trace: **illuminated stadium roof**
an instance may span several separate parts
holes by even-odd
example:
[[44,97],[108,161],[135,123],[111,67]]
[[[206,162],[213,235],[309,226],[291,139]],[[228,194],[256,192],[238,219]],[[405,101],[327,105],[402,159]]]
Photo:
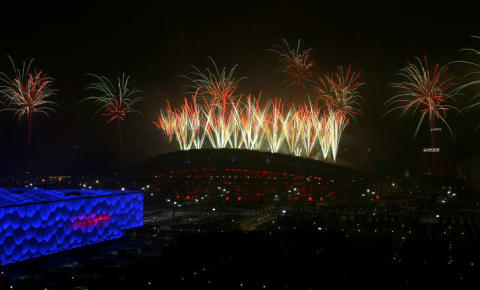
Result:
[[265,170],[302,174],[307,176],[316,174],[338,176],[342,175],[349,177],[353,175],[363,175],[364,172],[343,166],[322,161],[279,153],[273,153],[242,149],[192,149],[160,154],[155,157],[145,161],[128,174],[148,174],[179,169],[210,168],[235,168]]

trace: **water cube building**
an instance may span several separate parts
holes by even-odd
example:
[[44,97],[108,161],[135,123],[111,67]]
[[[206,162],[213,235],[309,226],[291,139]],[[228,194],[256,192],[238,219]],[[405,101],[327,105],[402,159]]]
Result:
[[33,258],[121,237],[125,230],[143,225],[143,193],[136,191],[102,190],[50,190],[18,188],[14,189],[0,188],[0,265],[4,265]]

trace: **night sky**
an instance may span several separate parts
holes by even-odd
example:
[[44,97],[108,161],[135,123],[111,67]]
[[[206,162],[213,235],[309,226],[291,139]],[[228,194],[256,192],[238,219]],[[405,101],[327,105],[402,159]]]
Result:
[[[240,85],[241,92],[257,94],[261,89],[264,96],[288,97],[291,92],[282,89],[277,60],[274,54],[266,51],[285,38],[292,43],[301,38],[306,48],[314,48],[313,56],[318,71],[334,70],[337,65],[352,64],[353,69],[362,71],[362,80],[367,83],[362,89],[365,116],[358,118],[358,124],[350,126],[342,139],[341,148],[347,147],[357,154],[362,154],[371,147],[371,159],[376,170],[396,173],[406,168],[417,169],[420,150],[428,143],[426,126],[416,140],[412,141],[416,122],[391,118],[380,119],[384,101],[394,94],[388,84],[395,80],[394,73],[410,59],[427,55],[431,61],[443,63],[464,58],[459,49],[466,47],[480,48],[480,41],[469,38],[480,33],[479,7],[459,1],[444,3],[429,1],[417,3],[381,1],[368,4],[358,0],[356,4],[317,1],[320,5],[301,4],[294,1],[259,4],[240,1],[218,4],[200,1],[193,5],[186,2],[177,5],[165,4],[160,1],[132,1],[127,5],[121,4],[65,1],[63,6],[48,4],[15,4],[1,8],[2,40],[0,44],[0,71],[12,73],[6,54],[11,55],[17,63],[34,57],[34,67],[40,68],[56,79],[55,85],[59,92],[54,98],[60,105],[58,112],[49,119],[40,115],[34,116],[33,125],[34,167],[40,172],[55,174],[79,173],[111,168],[115,162],[115,129],[100,118],[91,118],[95,108],[90,103],[78,103],[88,95],[84,90],[89,81],[85,73],[95,73],[113,77],[124,72],[132,76],[136,87],[143,91],[144,102],[137,107],[144,115],[127,117],[123,130],[125,161],[131,164],[174,148],[151,123],[166,100],[179,101],[188,90],[188,83],[178,76],[190,72],[189,64],[202,68],[209,65],[208,56],[213,57],[218,65],[230,67],[238,63],[237,76],[248,76]],[[0,114],[0,156],[2,173],[18,173],[25,166],[26,144],[26,121],[18,122],[6,111]],[[479,119],[478,112],[469,112],[463,119],[452,113],[450,122],[456,133],[456,144],[445,132],[440,138],[440,147],[458,162],[477,154],[480,134],[472,134]],[[467,97],[458,99],[462,107]],[[458,76],[464,73],[459,67]]]

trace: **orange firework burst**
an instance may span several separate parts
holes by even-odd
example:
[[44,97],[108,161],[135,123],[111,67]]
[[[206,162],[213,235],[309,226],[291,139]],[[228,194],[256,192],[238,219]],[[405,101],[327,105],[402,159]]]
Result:
[[342,66],[338,66],[336,73],[327,73],[323,75],[318,75],[318,79],[313,87],[315,91],[326,105],[327,107],[331,107],[336,112],[345,116],[348,120],[353,119],[357,114],[361,112],[359,108],[359,102],[362,98],[359,93],[359,89],[364,83],[360,82],[359,79],[361,75],[361,72],[352,72],[349,65],[345,70]]
[[251,150],[260,150],[267,147],[271,152],[280,152],[286,143],[286,151],[297,156],[302,154],[306,157],[310,157],[318,143],[319,148],[317,156],[321,156],[325,159],[331,149],[333,159],[335,161],[339,142],[343,130],[346,125],[345,115],[335,112],[331,106],[325,111],[316,104],[305,104],[299,107],[291,106],[285,112],[282,102],[277,99],[262,106],[260,102],[260,97],[247,96],[242,103],[240,98],[235,102],[230,102],[224,111],[222,106],[205,102],[201,105],[197,103],[197,99],[194,94],[190,102],[186,97],[183,104],[176,109],[172,109],[168,101],[166,110],[161,110],[157,120],[152,123],[167,135],[170,142],[175,138],[181,150],[198,149],[203,148],[205,137],[210,141],[210,145],[214,148],[245,148]]
[[209,58],[213,65],[214,69],[210,70],[208,67],[205,72],[203,72],[195,66],[191,67],[195,70],[190,73],[191,77],[187,76],[185,77],[192,82],[195,92],[202,96],[207,96],[213,99],[213,102],[227,102],[236,96],[236,92],[240,81],[242,81],[246,77],[236,78],[234,77],[234,73],[238,65],[233,66],[228,72],[225,66],[220,72],[213,58]]
[[[167,135],[170,141],[175,137],[181,150],[188,150],[193,146],[198,149],[204,145],[205,135],[213,148],[245,148],[251,150],[268,150],[272,152],[286,152],[299,156],[312,157],[317,149],[317,156],[326,159],[330,151],[335,162],[341,135],[351,119],[359,112],[358,103],[360,97],[358,89],[364,84],[358,81],[360,74],[351,71],[350,66],[345,70],[340,66],[337,73],[320,76],[315,88],[320,98],[313,103],[285,106],[281,99],[275,99],[261,103],[260,98],[249,95],[243,98],[236,93],[238,82],[233,76],[233,68],[228,75],[225,68],[221,72],[215,67],[215,74],[209,71],[205,74],[196,69],[196,79],[192,79],[196,92],[190,102],[186,99],[183,105],[173,110],[168,103],[168,108],[162,111],[154,124]],[[313,64],[309,59],[309,50],[300,53],[300,47],[292,51],[286,43],[292,61],[297,62],[297,73],[301,73],[301,81],[309,80],[314,85],[310,69]],[[203,103],[197,104],[197,94],[203,95]],[[293,67],[289,67],[287,71],[293,74]]]

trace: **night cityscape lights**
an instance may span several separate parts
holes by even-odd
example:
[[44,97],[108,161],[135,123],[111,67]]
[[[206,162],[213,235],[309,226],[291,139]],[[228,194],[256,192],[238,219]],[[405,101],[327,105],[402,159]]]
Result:
[[478,111],[480,103],[480,2],[399,2],[394,4],[363,1],[296,2],[234,1],[131,1],[127,3],[68,1],[60,5],[44,1],[3,1],[0,55],[0,289],[300,289],[475,289],[480,280],[480,139]]

